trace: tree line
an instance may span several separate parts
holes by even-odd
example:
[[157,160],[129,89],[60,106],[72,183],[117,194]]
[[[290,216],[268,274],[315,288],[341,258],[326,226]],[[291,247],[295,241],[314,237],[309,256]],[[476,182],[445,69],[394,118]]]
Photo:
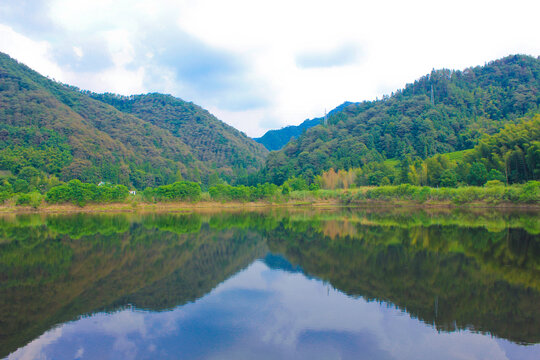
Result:
[[473,186],[481,186],[490,181],[498,181],[505,184],[515,184],[535,180],[540,180],[540,115],[536,115],[530,119],[524,119],[516,124],[508,124],[499,132],[493,135],[485,135],[473,149],[444,154],[440,154],[424,159],[405,156],[399,159],[370,162],[361,167],[336,171],[332,168],[313,178],[313,183],[325,189],[348,188],[354,186],[377,186],[407,184],[421,186],[442,187]]

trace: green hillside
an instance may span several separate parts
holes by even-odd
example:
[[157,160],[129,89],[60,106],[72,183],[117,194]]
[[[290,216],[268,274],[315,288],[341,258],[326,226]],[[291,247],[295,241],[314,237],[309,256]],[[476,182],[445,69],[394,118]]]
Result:
[[[191,180],[207,182],[212,174],[233,180],[237,174],[232,170],[242,167],[245,172],[253,171],[262,164],[266,150],[250,139],[224,124],[199,107],[171,97],[152,95],[135,97],[143,100],[131,114],[123,112],[104,102],[96,100],[75,88],[52,81],[5,55],[0,53],[0,148],[0,168],[5,174],[18,176],[21,171],[32,174],[31,179],[20,179],[29,182],[34,182],[36,186],[47,187],[56,178],[66,181],[76,178],[88,182],[108,181],[142,188],[173,182],[181,177]],[[213,137],[221,137],[222,141],[214,141],[214,147],[209,151],[200,134],[205,128],[212,128]],[[182,118],[185,125],[181,127],[174,121],[156,120],[152,117],[165,113],[172,119]],[[154,102],[151,111],[144,111],[147,101],[162,97],[168,102]],[[168,106],[175,101],[183,106]],[[182,108],[181,116],[174,112]],[[141,117],[136,116],[140,111]]]
[[537,112],[540,102],[540,59],[521,55],[507,57],[481,66],[467,69],[463,71],[441,70],[434,71],[381,100],[354,103],[328,117],[328,125],[319,125],[307,130],[297,139],[292,141],[281,150],[270,154],[266,162],[266,166],[259,175],[258,181],[270,181],[281,185],[288,177],[302,175],[308,179],[328,169],[347,169],[361,167],[371,162],[379,162],[392,158],[413,157],[426,158],[437,154],[471,149],[483,135],[495,133],[508,123]]
[[180,138],[190,149],[197,159],[203,162],[212,169],[218,169],[221,177],[229,180],[239,176],[246,176],[246,170],[250,172],[259,168],[262,160],[267,154],[266,149],[236,129],[220,121],[206,110],[195,104],[167,95],[157,93],[125,97],[113,94],[99,94],[89,93],[91,97],[111,105],[123,112],[134,115],[159,127],[168,131],[176,137]]

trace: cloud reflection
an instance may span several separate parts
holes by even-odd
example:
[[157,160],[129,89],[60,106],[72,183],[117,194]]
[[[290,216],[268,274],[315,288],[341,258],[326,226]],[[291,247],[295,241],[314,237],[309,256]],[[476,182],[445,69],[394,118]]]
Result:
[[507,342],[501,342],[489,336],[463,331],[439,334],[432,326],[411,318],[395,307],[349,297],[319,280],[306,278],[302,273],[270,269],[262,261],[257,261],[246,269],[225,282],[203,298],[167,312],[150,312],[128,309],[112,313],[100,313],[64,325],[48,332],[11,355],[8,359],[25,359],[122,358],[126,359],[149,358],[194,358],[199,359],[242,358],[349,359],[432,359],[435,353],[438,359],[507,359],[524,358],[540,349],[538,345],[526,348]]

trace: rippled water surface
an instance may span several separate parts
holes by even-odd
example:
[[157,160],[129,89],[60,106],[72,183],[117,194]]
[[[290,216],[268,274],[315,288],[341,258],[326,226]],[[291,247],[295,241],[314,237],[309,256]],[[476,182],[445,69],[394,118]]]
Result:
[[207,214],[23,215],[0,218],[0,357],[12,359],[410,359],[540,359],[540,214],[532,212],[382,210],[285,210],[266,212],[227,212]]

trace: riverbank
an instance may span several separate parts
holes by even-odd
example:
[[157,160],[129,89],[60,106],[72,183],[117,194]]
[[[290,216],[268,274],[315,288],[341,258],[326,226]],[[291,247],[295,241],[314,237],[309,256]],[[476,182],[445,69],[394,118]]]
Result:
[[199,211],[217,211],[231,209],[257,209],[306,206],[315,207],[339,207],[344,205],[335,199],[330,201],[321,201],[315,202],[295,201],[276,203],[263,201],[251,202],[219,202],[209,201],[187,202],[159,202],[155,203],[143,202],[127,202],[105,203],[98,204],[94,203],[82,206],[78,206],[73,204],[42,204],[37,207],[25,206],[20,206],[13,204],[5,204],[0,206],[0,213],[60,213],[83,212],[188,212],[196,210]]
[[232,201],[226,202],[205,201],[191,202],[158,202],[154,203],[133,201],[127,202],[103,203],[93,203],[80,206],[68,203],[64,204],[49,204],[43,203],[36,207],[15,205],[15,203],[7,203],[0,206],[0,214],[19,213],[74,213],[85,212],[89,213],[116,212],[155,212],[159,213],[166,212],[213,212],[225,210],[242,210],[255,211],[280,208],[316,208],[320,209],[329,208],[403,208],[426,209],[434,208],[449,209],[459,208],[470,209],[517,209],[540,211],[540,204],[530,204],[507,202],[496,203],[484,201],[478,201],[457,204],[451,201],[433,201],[418,202],[411,200],[379,200],[369,199],[350,201],[344,201],[338,198],[328,199],[305,199],[294,199],[278,202],[263,201],[249,202],[236,202]]
[[491,181],[480,187],[468,186],[453,188],[437,188],[407,184],[383,186],[366,186],[349,189],[296,189],[285,186],[279,187],[274,184],[261,184],[249,187],[241,185],[233,186],[222,184],[202,191],[199,183],[181,181],[155,188],[148,188],[139,193],[129,192],[125,186],[117,185],[108,185],[100,186],[82,183],[76,179],[65,184],[54,187],[44,194],[35,191],[31,193],[17,193],[5,199],[0,208],[0,212],[6,213],[17,212],[63,212],[166,211],[190,211],[194,209],[261,208],[307,206],[312,207],[339,206],[356,207],[413,207],[420,208],[443,207],[454,208],[463,207],[540,209],[540,181],[532,181],[522,184],[505,185],[498,181]]

